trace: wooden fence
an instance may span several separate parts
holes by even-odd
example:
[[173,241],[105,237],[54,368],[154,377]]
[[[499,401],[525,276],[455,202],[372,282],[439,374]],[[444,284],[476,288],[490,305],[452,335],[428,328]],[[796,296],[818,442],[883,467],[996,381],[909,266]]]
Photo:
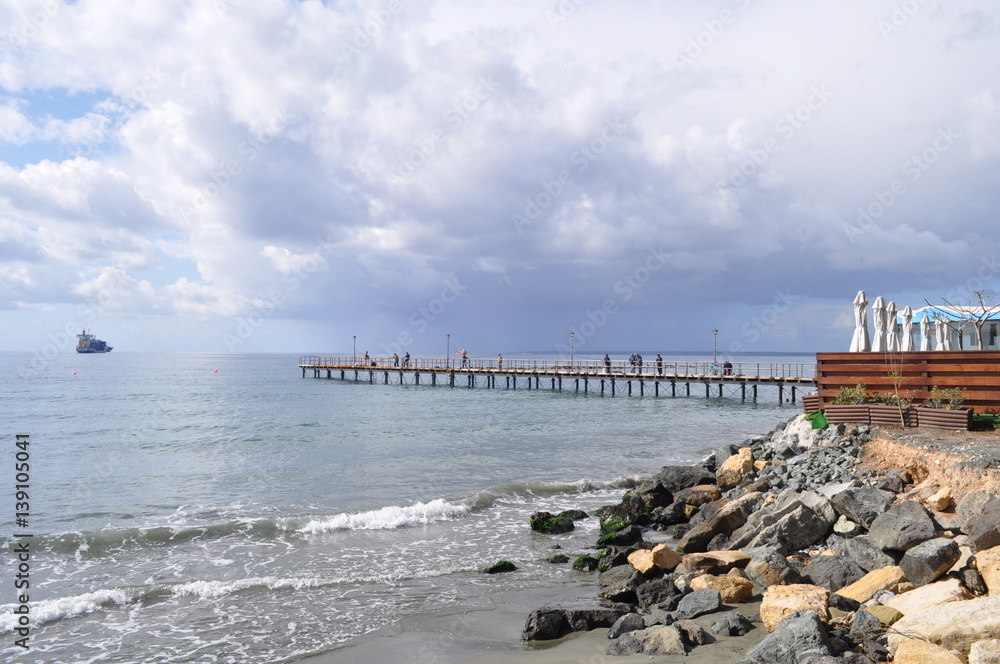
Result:
[[852,387],[858,382],[864,383],[870,393],[894,393],[897,389],[901,396],[912,397],[914,405],[925,403],[934,385],[943,389],[957,387],[966,389],[965,406],[970,406],[980,413],[1000,413],[1000,351],[917,351],[888,353],[862,352],[817,353],[817,386],[822,408],[832,403],[843,386]]

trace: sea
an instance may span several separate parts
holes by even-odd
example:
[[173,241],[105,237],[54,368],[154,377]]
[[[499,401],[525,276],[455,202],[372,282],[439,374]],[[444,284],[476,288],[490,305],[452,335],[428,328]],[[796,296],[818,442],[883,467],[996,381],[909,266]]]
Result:
[[[586,553],[599,531],[596,517],[584,519],[566,536],[532,534],[528,520],[533,511],[592,510],[620,501],[625,490],[664,465],[695,463],[725,444],[764,434],[800,411],[763,387],[755,404],[731,389],[707,399],[700,385],[688,396],[629,396],[545,389],[515,390],[345,381],[301,375],[298,354],[147,354],[116,351],[102,355],[0,353],[3,514],[0,524],[0,653],[4,662],[171,663],[194,662],[287,663],[345,648],[370,632],[416,616],[478,610],[506,591],[593,582],[592,575],[548,562],[556,543],[570,556]],[[742,361],[811,363],[814,355],[745,356]],[[487,576],[481,570],[499,559],[516,563],[517,572]],[[663,353],[666,360],[706,360],[712,355]]]

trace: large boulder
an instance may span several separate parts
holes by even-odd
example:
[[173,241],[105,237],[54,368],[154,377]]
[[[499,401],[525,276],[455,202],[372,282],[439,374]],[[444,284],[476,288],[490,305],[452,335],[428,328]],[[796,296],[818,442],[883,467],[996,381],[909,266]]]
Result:
[[869,531],[869,537],[874,544],[884,550],[905,551],[923,542],[935,537],[935,525],[927,509],[917,501],[904,501],[875,518],[872,522]]
[[672,571],[681,561],[681,557],[674,551],[664,544],[658,544],[652,549],[638,549],[629,554],[627,558],[630,565],[644,575],[659,569],[661,570]]
[[521,636],[523,641],[549,640],[559,638],[571,632],[586,631],[602,627],[610,627],[623,615],[633,610],[628,604],[613,603],[596,599],[547,605],[533,611],[529,615]]
[[750,560],[750,556],[742,551],[710,551],[701,553],[685,554],[682,558],[681,567],[685,573],[699,572],[709,574],[724,574],[735,568],[744,568]]
[[852,559],[835,555],[821,555],[811,560],[801,571],[803,581],[833,591],[849,585],[862,578],[865,574],[864,570]]
[[839,555],[854,560],[865,572],[869,572],[896,564],[896,560],[873,543],[868,536],[859,536],[850,539],[832,538],[828,541],[831,549]]
[[739,660],[737,664],[797,664],[810,655],[832,655],[829,639],[825,628],[816,611],[806,611],[788,616],[775,631],[767,635],[762,641],[752,648]]
[[837,515],[828,499],[814,492],[799,493],[785,490],[770,506],[763,507],[751,515],[744,526],[734,531],[728,542],[729,548],[737,549],[760,546],[773,546],[786,553],[803,549],[823,539],[837,519]]
[[737,453],[731,456],[723,462],[716,472],[716,482],[722,490],[727,490],[735,487],[739,485],[745,475],[754,469],[754,458],[752,449],[748,447],[744,447],[739,449]]
[[711,519],[700,522],[689,530],[680,541],[677,546],[677,551],[681,553],[690,553],[703,552],[708,550],[710,542],[719,535],[726,535],[745,524],[763,495],[759,492],[750,492],[737,499],[726,502]]
[[615,639],[626,633],[639,630],[646,628],[645,620],[639,613],[629,613],[620,617],[612,626],[609,630],[608,635],[608,639]]
[[831,593],[828,589],[808,584],[794,584],[783,586],[771,586],[765,590],[760,608],[761,621],[769,632],[775,631],[778,627],[788,616],[801,611],[813,611],[825,622],[829,619],[828,605]]
[[703,575],[692,580],[690,584],[691,590],[710,589],[718,591],[724,604],[748,602],[753,596],[753,582],[748,579],[739,576],[725,575],[727,576]]
[[1000,638],[1000,597],[994,596],[936,605],[924,610],[906,616],[893,625],[893,631],[888,638],[889,647],[894,652],[898,649],[901,643],[908,638],[925,639],[950,650],[957,650],[968,656],[971,645],[977,641]]
[[567,516],[554,515],[548,512],[541,511],[533,513],[530,518],[530,526],[532,530],[543,533],[550,534],[558,534],[572,531],[575,527],[573,519]]
[[796,584],[800,582],[800,572],[790,564],[785,556],[775,547],[758,547],[745,550],[751,557],[744,570],[748,578],[758,585],[765,588],[772,585]]
[[854,583],[838,590],[837,594],[862,603],[868,600],[881,590],[887,590],[894,593],[899,591],[902,585],[907,582],[905,574],[899,566],[891,566],[871,571]]
[[875,518],[886,511],[892,504],[895,497],[892,493],[872,487],[858,487],[847,489],[831,497],[831,502],[838,513],[868,529]]
[[979,640],[971,646],[968,664],[1000,664],[1000,640],[994,639]]
[[955,508],[962,530],[967,533],[970,531],[975,521],[983,512],[987,504],[992,500],[998,497],[997,494],[982,490],[974,490],[966,493],[958,500]]
[[655,477],[655,481],[671,492],[676,493],[684,489],[703,484],[714,484],[716,480],[714,473],[702,466],[664,466]]
[[932,582],[952,568],[961,556],[959,546],[953,540],[945,538],[934,538],[923,542],[906,551],[899,563],[909,581],[916,586],[922,586]]
[[885,605],[898,611],[904,616],[916,613],[936,605],[972,599],[973,595],[968,591],[958,579],[947,579],[902,593],[887,601]]
[[675,611],[675,615],[678,620],[690,619],[702,615],[718,610],[722,605],[721,596],[717,590],[706,588],[693,591],[682,598],[679,603]]
[[677,492],[674,497],[676,501],[680,501],[692,506],[698,507],[715,501],[721,499],[721,492],[719,487],[713,484],[704,484],[687,488]]
[[901,642],[896,651],[893,660],[894,664],[965,664],[964,660],[949,650],[925,641],[912,639]]
[[673,625],[655,626],[625,633],[610,644],[606,652],[611,656],[616,656],[634,654],[659,655],[682,655],[686,654],[683,636],[678,626]]
[[975,555],[976,566],[988,591],[991,596],[1000,596],[1000,545],[987,550],[981,551]]
[[738,609],[724,614],[721,619],[711,625],[709,632],[716,635],[723,636],[742,636],[746,634],[753,628],[753,624]]
[[1000,545],[1000,495],[990,499],[984,506],[981,514],[971,519],[970,526],[967,532],[970,546],[974,552],[986,550]]
[[667,610],[673,610],[677,605],[683,594],[676,586],[674,582],[677,575],[671,574],[660,578],[649,580],[636,585],[635,589],[638,605],[644,609],[659,606]]

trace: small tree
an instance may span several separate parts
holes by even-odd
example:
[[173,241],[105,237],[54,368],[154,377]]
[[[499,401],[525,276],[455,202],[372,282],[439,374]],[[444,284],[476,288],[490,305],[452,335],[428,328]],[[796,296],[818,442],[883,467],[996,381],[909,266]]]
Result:
[[[976,331],[976,337],[979,350],[985,350],[986,346],[983,333],[986,323],[994,316],[1000,313],[1000,302],[997,301],[1000,294],[995,292],[991,294],[984,290],[972,290],[977,302],[964,305],[957,305],[942,297],[942,301],[953,313],[961,318],[961,322],[958,328],[960,332],[971,324]],[[928,305],[932,306],[929,301],[925,300]]]

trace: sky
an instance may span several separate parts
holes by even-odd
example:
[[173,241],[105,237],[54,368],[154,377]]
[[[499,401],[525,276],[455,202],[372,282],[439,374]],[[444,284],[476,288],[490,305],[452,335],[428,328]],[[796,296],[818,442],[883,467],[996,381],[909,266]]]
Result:
[[904,305],[970,301],[973,290],[996,290],[1000,270],[997,223],[1000,206],[1000,9],[994,0],[618,0],[418,0],[177,0],[0,0],[0,171],[0,333],[5,351],[71,352],[83,327],[123,352],[262,352],[444,355],[465,347],[471,356],[574,350],[580,358],[624,351],[814,352],[848,350],[854,329],[852,301],[859,290]]

